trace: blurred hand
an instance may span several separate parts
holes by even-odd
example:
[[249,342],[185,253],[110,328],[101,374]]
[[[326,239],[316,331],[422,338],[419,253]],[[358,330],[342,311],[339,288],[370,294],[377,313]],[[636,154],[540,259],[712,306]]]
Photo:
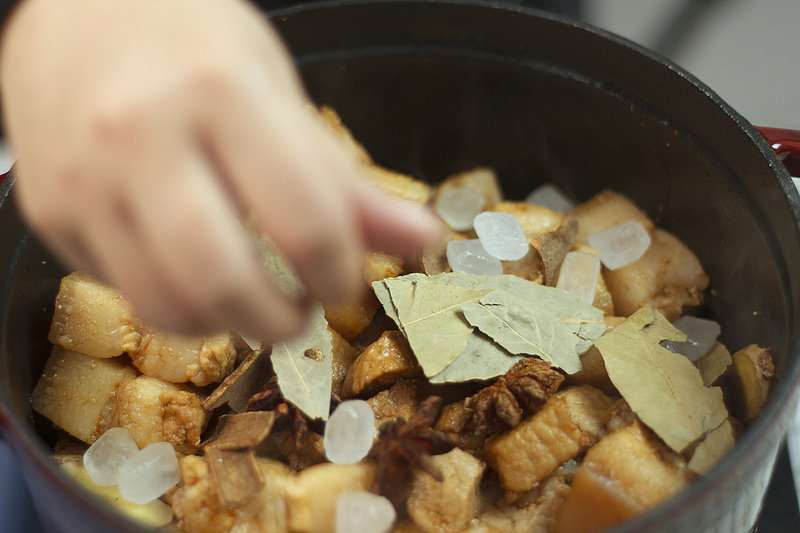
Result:
[[0,81],[8,135],[18,158],[16,192],[23,213],[42,237],[71,267],[85,270],[122,291],[144,320],[163,328],[185,332],[230,327],[270,342],[297,333],[304,323],[305,304],[282,293],[265,274],[239,220],[247,219],[273,240],[295,266],[311,295],[326,303],[341,303],[355,296],[360,287],[363,252],[369,246],[401,254],[423,244],[436,229],[432,217],[384,197],[359,178],[357,167],[312,113],[283,46],[259,13],[241,0],[24,0],[6,26],[0,50]]

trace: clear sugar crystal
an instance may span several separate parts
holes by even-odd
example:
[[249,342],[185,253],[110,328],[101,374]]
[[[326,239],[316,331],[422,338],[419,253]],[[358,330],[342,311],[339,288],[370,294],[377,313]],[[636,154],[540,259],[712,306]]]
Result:
[[474,218],[473,225],[476,233],[484,249],[491,255],[501,260],[519,260],[529,252],[529,244],[519,223],[513,215],[507,213],[491,212],[487,211],[479,214]]
[[336,533],[389,533],[396,518],[396,512],[390,501],[385,497],[362,491],[343,492],[338,498],[336,506]]
[[546,183],[536,188],[526,197],[525,201],[530,204],[542,206],[557,212],[566,213],[576,206],[558,187],[551,183]]
[[135,454],[120,467],[118,475],[118,488],[124,498],[135,503],[142,504],[155,500],[161,496],[180,481],[178,460],[172,444],[165,442],[157,442],[147,446]]
[[557,284],[557,288],[562,289],[572,294],[586,303],[591,305],[594,300],[601,267],[600,260],[596,254],[574,251],[566,255],[561,266]]
[[717,322],[710,320],[689,316],[682,316],[675,321],[673,325],[678,329],[687,335],[687,342],[664,341],[662,344],[671,351],[682,354],[694,362],[706,354],[721,332],[721,327]]
[[331,462],[341,464],[350,464],[358,462],[366,457],[372,446],[375,434],[375,415],[371,407],[364,400],[347,400],[339,405],[326,423],[323,443],[327,457]]
[[90,446],[84,455],[83,460],[87,473],[94,483],[103,486],[117,485],[117,477],[120,466],[139,451],[138,447],[130,435],[127,429],[118,427],[109,429],[99,437],[95,443]]
[[453,271],[463,271],[471,274],[482,275],[497,275],[502,274],[503,270],[500,260],[490,255],[483,247],[478,239],[471,239],[469,240],[458,240],[450,241],[447,246],[446,253],[449,264]]
[[649,248],[651,240],[649,234],[639,222],[629,220],[595,233],[588,238],[588,244],[598,250],[601,260],[605,266],[611,270],[615,270],[638,260]]
[[481,212],[485,203],[485,199],[481,194],[470,187],[462,186],[448,188],[438,196],[434,208],[437,214],[453,229],[457,231],[463,231],[472,229],[474,217]]

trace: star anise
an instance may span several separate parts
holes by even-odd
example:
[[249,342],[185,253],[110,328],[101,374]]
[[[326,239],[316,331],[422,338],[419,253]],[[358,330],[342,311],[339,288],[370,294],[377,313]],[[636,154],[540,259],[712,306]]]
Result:
[[426,472],[440,482],[443,478],[441,471],[431,460],[431,456],[446,453],[456,446],[456,436],[437,431],[431,428],[439,413],[442,401],[440,397],[432,396],[422,402],[415,413],[406,421],[402,418],[387,421],[380,427],[378,439],[369,454],[377,463],[377,469],[372,491],[387,497],[396,505],[400,505],[408,496],[411,486],[412,467],[416,467]]
[[272,411],[276,413],[274,427],[276,431],[281,431],[289,427],[297,450],[302,450],[310,441],[309,428],[309,421],[302,411],[285,399],[278,385],[277,376],[272,376],[262,388],[262,390],[252,396],[247,403],[246,411]]
[[525,358],[514,365],[505,375],[500,377],[494,384],[483,389],[465,400],[465,407],[469,414],[464,430],[487,436],[502,429],[504,425],[514,427],[521,422],[523,414],[535,412],[559,387],[564,380],[564,376],[552,368],[548,362],[534,358]]

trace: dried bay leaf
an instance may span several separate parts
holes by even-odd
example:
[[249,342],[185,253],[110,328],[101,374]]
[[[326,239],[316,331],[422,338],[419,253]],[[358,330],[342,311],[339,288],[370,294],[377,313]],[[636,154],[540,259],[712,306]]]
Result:
[[694,451],[688,465],[691,470],[699,474],[704,475],[711,471],[716,464],[733,448],[735,444],[733,427],[727,418],[720,426],[709,432],[703,440],[698,445]]
[[405,335],[426,376],[433,376],[439,373],[452,363],[465,348],[473,328],[467,323],[461,311],[461,304],[475,302],[489,291],[467,289],[450,284],[432,280],[426,277],[408,279],[404,277],[383,280],[396,310],[401,330]]
[[549,308],[536,305],[529,301],[501,290],[495,290],[480,299],[479,303],[465,304],[461,307],[468,322],[493,339],[511,353],[538,356],[570,374],[581,371],[580,353],[575,349],[583,340],[576,335],[577,325],[576,321],[562,321],[562,317]]
[[[326,421],[329,414],[332,379],[332,337],[321,305],[317,304],[312,309],[309,322],[305,332],[296,339],[275,344],[271,358],[273,368],[277,376],[280,389],[284,397],[311,418],[320,418]],[[322,354],[321,360],[304,355],[309,351]]]
[[442,273],[429,279],[450,283],[468,289],[502,290],[519,298],[527,300],[529,304],[553,314],[564,324],[573,324],[579,340],[575,350],[582,354],[591,347],[595,340],[606,331],[603,312],[589,305],[565,291],[543,285],[511,275],[487,276],[474,275],[463,272]]
[[704,384],[708,386],[712,385],[727,369],[732,363],[732,357],[730,353],[722,343],[715,341],[707,353],[699,359],[695,363],[699,370]]
[[[385,279],[376,281],[371,284],[377,298],[383,307],[386,314],[391,319],[400,327],[400,321],[397,315],[397,310],[390,294],[389,289],[386,285]],[[423,274],[413,273],[407,275],[394,278],[395,279],[400,279],[409,281],[417,279],[424,279],[428,277]]]
[[664,316],[651,307],[647,306],[639,310],[618,326],[595,342],[602,355],[609,377],[620,393],[640,419],[661,437],[668,446],[680,453],[688,446],[722,424],[729,416],[723,400],[721,388],[704,386],[698,369],[684,356],[670,352],[659,344],[662,340],[685,341],[685,335],[674,327]]
[[487,380],[504,374],[516,363],[525,356],[513,355],[496,343],[490,338],[479,331],[473,331],[469,338],[465,348],[452,363],[441,372],[428,380],[432,383],[459,383],[471,380]]

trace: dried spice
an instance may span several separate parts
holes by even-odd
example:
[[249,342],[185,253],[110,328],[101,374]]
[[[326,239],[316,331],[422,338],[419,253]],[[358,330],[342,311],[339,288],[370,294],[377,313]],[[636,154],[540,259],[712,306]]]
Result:
[[224,379],[201,404],[206,411],[210,411],[227,403],[235,413],[245,412],[248,399],[259,390],[263,383],[264,375],[269,371],[269,361],[268,352],[264,350],[258,350],[249,354],[236,368],[233,372]]
[[289,428],[297,451],[305,447],[310,442],[309,435],[309,422],[305,415],[295,406],[286,400],[279,386],[277,377],[273,376],[267,382],[261,391],[251,397],[247,405],[247,411],[268,411],[275,414],[274,427],[277,432]]
[[305,332],[297,338],[286,342],[278,343],[274,346],[271,361],[283,395],[298,408],[311,418],[320,418],[324,420],[328,419],[333,372],[332,359],[332,337],[321,305],[317,304],[311,312],[310,320]]
[[544,286],[513,276],[479,276],[457,271],[428,277],[422,274],[414,274],[373,283],[373,288],[387,315],[394,320],[405,335],[421,366],[432,382],[439,383],[491,378],[503,374],[518,360],[510,354],[539,355],[571,373],[580,370],[580,357],[606,329],[601,311],[560,290]]
[[491,379],[504,374],[518,361],[523,360],[526,356],[513,355],[496,343],[489,337],[479,331],[473,331],[464,350],[459,355],[448,367],[438,374],[429,378],[431,383],[460,383],[475,379],[482,380]]
[[596,346],[600,350],[610,379],[640,419],[661,437],[668,446],[679,453],[724,422],[729,417],[719,387],[705,387],[698,369],[684,356],[673,353],[659,344],[663,340],[685,341],[685,335],[675,328],[661,313],[648,306],[639,310],[610,332],[596,341]]
[[442,481],[442,473],[431,460],[431,456],[446,453],[456,446],[455,436],[431,429],[441,408],[441,398],[433,396],[423,401],[416,412],[406,422],[403,418],[387,421],[380,427],[378,439],[369,455],[377,462],[377,471],[371,490],[388,498],[396,505],[401,504],[407,497],[410,490],[412,477],[412,467],[420,468],[438,481]]
[[205,450],[205,455],[208,457],[213,480],[217,487],[225,507],[229,509],[236,509],[246,503],[264,487],[265,480],[257,463],[252,449],[240,450],[230,450],[212,447]]
[[465,429],[483,435],[494,433],[506,426],[514,427],[519,424],[524,413],[534,413],[553,394],[557,391],[564,379],[563,375],[553,369],[547,362],[537,359],[527,358],[517,363],[503,376],[498,379],[494,384],[483,389],[465,400],[465,407],[469,414]]
[[235,509],[243,505],[264,486],[264,478],[255,460],[254,448],[267,438],[273,426],[276,417],[273,412],[252,412],[222,416],[214,434],[203,446],[204,452],[209,461],[213,481],[216,486],[226,508]]
[[473,329],[465,320],[461,311],[461,304],[475,302],[489,292],[485,290],[472,290],[428,279],[416,279],[408,280],[403,277],[383,280],[384,285],[388,288],[398,317],[401,330],[405,335],[418,361],[427,376],[436,375],[453,362],[464,349]]

